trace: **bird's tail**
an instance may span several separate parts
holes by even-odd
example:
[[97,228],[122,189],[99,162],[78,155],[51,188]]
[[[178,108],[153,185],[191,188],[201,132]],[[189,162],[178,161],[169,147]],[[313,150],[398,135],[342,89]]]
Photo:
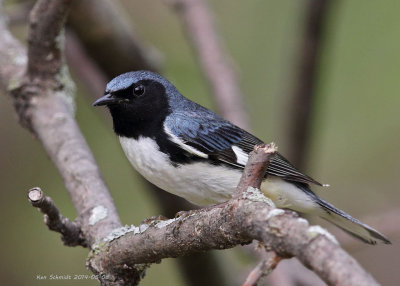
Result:
[[297,186],[300,188],[311,197],[313,198],[314,202],[320,206],[320,211],[318,215],[322,218],[332,223],[340,228],[349,234],[362,241],[369,244],[376,244],[378,241],[387,244],[392,244],[385,236],[369,226],[354,218],[348,214],[329,203],[319,197],[306,186],[302,184]]
[[323,211],[320,215],[322,218],[334,224],[349,234],[369,244],[375,244],[379,241],[388,244],[392,244],[385,236],[369,226],[354,218],[348,214],[338,209],[329,203],[318,197],[317,203],[322,207]]

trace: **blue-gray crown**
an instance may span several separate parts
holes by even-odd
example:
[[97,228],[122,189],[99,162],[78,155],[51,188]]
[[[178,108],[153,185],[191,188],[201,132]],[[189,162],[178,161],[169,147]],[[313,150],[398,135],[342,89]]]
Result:
[[156,73],[149,71],[143,71],[138,71],[128,72],[120,75],[114,78],[107,84],[106,89],[106,93],[112,93],[117,91],[126,89],[138,82],[142,80],[152,80],[156,81],[160,83],[164,86],[168,100],[170,106],[174,108],[188,107],[194,104],[182,96],[172,83],[160,75]]
[[161,83],[166,89],[171,88],[175,89],[175,87],[166,79],[160,75],[156,73],[148,71],[135,71],[131,72],[128,72],[120,75],[114,78],[107,84],[106,89],[106,93],[110,93],[128,88],[133,85],[133,84],[142,80],[154,80]]

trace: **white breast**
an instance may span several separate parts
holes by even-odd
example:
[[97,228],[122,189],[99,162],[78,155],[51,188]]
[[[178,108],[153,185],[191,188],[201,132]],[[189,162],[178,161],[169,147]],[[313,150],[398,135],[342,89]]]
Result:
[[239,170],[233,170],[223,166],[215,166],[201,162],[186,164],[179,166],[174,166],[167,155],[159,151],[157,143],[151,138],[140,137],[137,140],[124,137],[119,138],[122,147],[126,155],[130,162],[138,172],[148,180],[159,187],[169,192],[184,198],[193,203],[199,205],[206,205],[225,201],[229,199],[234,192],[242,174]]

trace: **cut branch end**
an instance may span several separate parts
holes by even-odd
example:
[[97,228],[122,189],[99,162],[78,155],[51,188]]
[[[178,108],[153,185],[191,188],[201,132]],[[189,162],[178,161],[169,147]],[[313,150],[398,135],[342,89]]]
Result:
[[42,190],[38,187],[34,187],[28,191],[28,198],[31,205],[39,209],[44,215],[44,221],[50,230],[52,230],[61,234],[61,238],[65,245],[71,246],[75,246],[80,245],[84,247],[88,246],[87,242],[84,238],[80,226],[77,222],[73,222],[68,219],[61,214],[51,198],[46,196]]
[[28,191],[28,197],[29,201],[32,205],[33,206],[38,207],[36,206],[40,205],[43,200],[44,196],[44,194],[40,188],[38,187],[34,187]]

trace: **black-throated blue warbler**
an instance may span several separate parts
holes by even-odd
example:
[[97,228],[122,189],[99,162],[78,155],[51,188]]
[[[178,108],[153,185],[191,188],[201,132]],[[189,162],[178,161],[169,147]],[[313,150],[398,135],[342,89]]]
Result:
[[[147,71],[136,71],[123,74],[111,80],[106,87],[105,95],[94,102],[94,106],[106,105],[112,115],[114,130],[127,157],[136,170],[148,180],[164,190],[177,195],[197,205],[205,205],[223,202],[231,198],[235,191],[248,157],[254,146],[264,143],[260,139],[227,121],[211,111],[193,102],[181,95],[174,85],[158,74]],[[266,173],[266,177],[261,186],[261,191],[275,203],[277,207],[291,209],[301,213],[316,215],[329,221],[356,237],[367,243],[374,244],[378,241],[389,243],[391,242],[383,235],[320,198],[310,189],[310,185],[323,186],[319,182],[300,172],[278,152],[271,161]]]

